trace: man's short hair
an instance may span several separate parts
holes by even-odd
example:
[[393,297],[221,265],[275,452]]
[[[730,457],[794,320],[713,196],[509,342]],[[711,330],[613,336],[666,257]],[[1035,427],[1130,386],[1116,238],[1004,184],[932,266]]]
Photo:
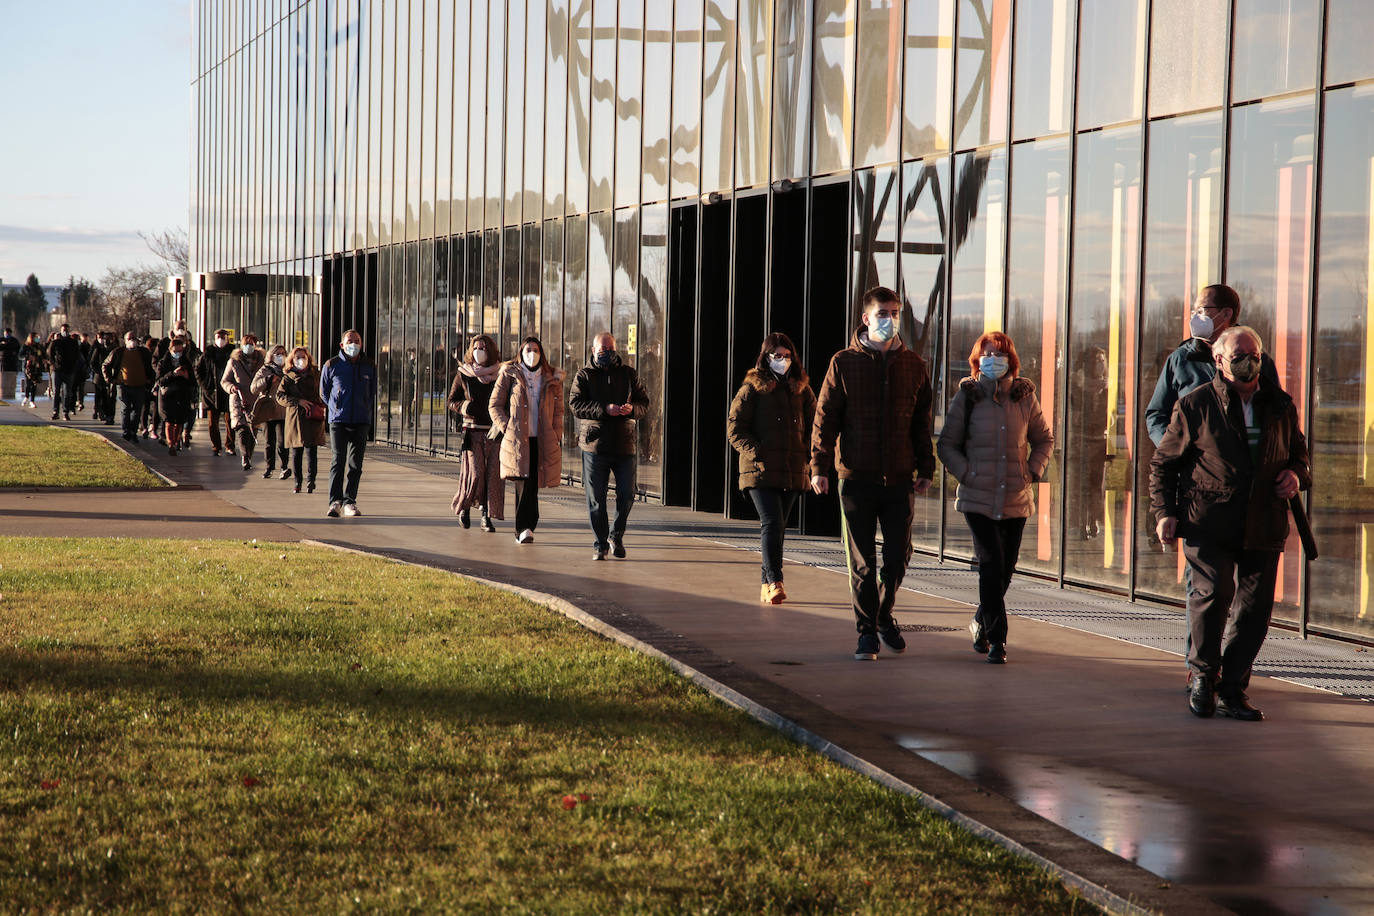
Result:
[[865,312],[875,304],[899,304],[900,300],[896,292],[889,288],[881,286],[876,286],[866,291],[862,298],[862,308]]
[[218,337],[221,336],[228,337],[230,332],[226,329],[222,328],[216,330],[214,336]]
[[1222,331],[1212,345],[1213,351],[1224,349],[1230,340],[1237,337],[1245,336],[1253,340],[1259,353],[1263,355],[1264,351],[1263,343],[1258,333],[1252,327],[1241,325],[1233,325]]
[[1200,291],[1210,304],[1217,308],[1229,308],[1232,314],[1231,320],[1233,324],[1238,321],[1241,308],[1240,298],[1234,289],[1224,284],[1212,284],[1205,287]]

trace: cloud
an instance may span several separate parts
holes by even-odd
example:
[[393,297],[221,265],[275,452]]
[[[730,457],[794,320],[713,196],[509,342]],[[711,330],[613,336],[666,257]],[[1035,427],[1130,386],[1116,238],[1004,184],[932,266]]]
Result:
[[84,230],[61,226],[46,228],[11,226],[0,224],[0,243],[39,244],[100,248],[131,243],[141,243],[137,230],[120,230],[108,231]]

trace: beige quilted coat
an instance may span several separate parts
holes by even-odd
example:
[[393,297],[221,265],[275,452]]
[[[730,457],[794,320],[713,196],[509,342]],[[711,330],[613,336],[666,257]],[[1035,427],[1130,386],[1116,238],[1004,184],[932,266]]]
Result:
[[1027,379],[1005,377],[995,383],[980,378],[964,378],[949,407],[937,445],[938,457],[958,483],[956,509],[961,512],[973,512],[995,519],[1029,517],[1035,509],[1032,486],[1046,471],[1053,448],[1053,435],[1046,423],[1032,383]]
[[540,456],[537,477],[540,488],[558,487],[561,483],[562,443],[564,398],[563,387],[564,373],[546,364],[542,370],[544,379],[540,399],[540,416],[537,420],[537,432],[531,432],[531,408],[528,387],[517,361],[508,361],[501,366],[489,403],[492,425],[489,438],[502,437],[500,455],[501,475],[506,479],[530,477],[528,441],[531,435],[538,435]]

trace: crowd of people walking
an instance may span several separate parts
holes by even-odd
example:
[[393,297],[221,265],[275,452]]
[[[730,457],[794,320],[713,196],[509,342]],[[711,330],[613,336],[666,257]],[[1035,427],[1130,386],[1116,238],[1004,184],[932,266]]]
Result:
[[[738,485],[758,511],[761,543],[760,602],[775,605],[786,601],[783,554],[788,521],[804,491],[838,498],[859,661],[907,648],[893,611],[911,554],[915,499],[931,490],[939,461],[957,483],[956,505],[971,533],[979,574],[978,604],[969,627],[973,649],[994,664],[1006,664],[1009,629],[1005,599],[1017,566],[1022,535],[1051,459],[1055,439],[1010,335],[992,330],[975,339],[938,436],[933,431],[933,389],[926,361],[901,340],[901,301],[891,289],[876,287],[863,295],[861,320],[847,347],[833,355],[817,392],[787,334],[768,334],[728,409],[727,435],[739,456]],[[1161,545],[1182,541],[1187,565],[1189,708],[1195,715],[1260,719],[1244,693],[1272,611],[1276,568],[1288,531],[1288,499],[1311,483],[1306,442],[1257,333],[1236,323],[1240,300],[1229,287],[1211,286],[1197,297],[1191,338],[1171,357],[1146,414],[1156,448],[1150,467],[1150,497]],[[54,419],[84,409],[84,382],[96,378],[95,414],[113,424],[115,391],[123,405],[123,437],[153,436],[174,456],[190,443],[197,405],[208,420],[211,453],[237,456],[244,471],[251,471],[259,433],[266,432],[263,476],[293,480],[296,493],[315,491],[318,447],[328,444],[332,453],[327,516],[355,517],[366,446],[376,417],[378,374],[357,330],[344,332],[337,352],[318,369],[307,347],[261,346],[253,333],[234,344],[223,328],[202,352],[180,324],[161,342],[128,333],[119,349],[109,334],[76,337],[65,324],[49,341],[0,339],[0,357],[24,368],[26,406],[34,406],[34,379],[49,373]],[[515,540],[532,545],[540,521],[539,491],[562,484],[565,373],[550,362],[539,338],[527,336],[508,360],[490,335],[472,337],[448,393],[447,408],[461,435],[461,462],[452,507],[465,530],[477,509],[484,533],[505,519],[506,482],[513,484]],[[648,416],[650,399],[634,368],[621,359],[614,336],[604,332],[594,336],[590,361],[573,378],[565,403],[576,420],[594,561],[627,557],[626,534],[636,489],[638,426]],[[614,516],[607,505],[611,478],[616,486]],[[1095,523],[1077,522],[1088,537]]]

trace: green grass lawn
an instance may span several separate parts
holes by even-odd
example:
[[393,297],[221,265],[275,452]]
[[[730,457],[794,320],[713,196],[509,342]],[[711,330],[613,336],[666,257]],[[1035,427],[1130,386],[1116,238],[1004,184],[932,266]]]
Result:
[[1054,879],[864,779],[784,739],[679,678],[664,665],[589,633],[557,614],[447,574],[300,545],[196,541],[0,538],[0,761],[0,898],[8,911],[508,912],[665,913],[873,912],[1066,913],[1093,911]]
[[73,430],[49,426],[0,425],[0,487],[19,487],[42,486],[75,488],[102,487],[157,488],[166,484],[142,464],[100,438]]

